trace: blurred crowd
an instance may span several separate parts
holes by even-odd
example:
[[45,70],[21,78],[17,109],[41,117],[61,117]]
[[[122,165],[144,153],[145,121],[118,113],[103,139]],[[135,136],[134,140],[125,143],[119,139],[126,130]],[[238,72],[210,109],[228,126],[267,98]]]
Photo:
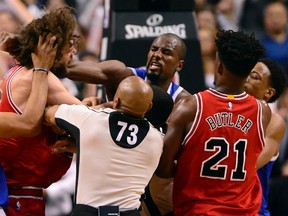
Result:
[[[229,29],[236,30],[241,29],[247,32],[254,32],[256,36],[266,48],[266,53],[267,57],[277,62],[288,73],[288,0],[282,0],[274,1],[270,0],[194,0],[197,23],[198,34],[201,50],[204,76],[206,88],[213,87],[215,65],[214,63],[216,51],[216,47],[214,41],[216,33],[218,29]],[[25,25],[35,18],[50,10],[68,5],[75,8],[75,14],[78,18],[79,26],[78,31],[83,36],[83,40],[79,45],[78,55],[74,58],[85,61],[99,61],[102,32],[102,25],[104,9],[103,0],[0,0],[0,31],[16,33],[20,27]],[[70,170],[67,173],[60,181],[51,185],[46,191],[47,209],[47,216],[60,216],[68,215],[72,208],[72,202],[75,182],[71,179],[75,179],[75,163],[72,163]],[[286,179],[288,175],[288,131],[281,144],[279,156],[274,166],[271,178],[271,200],[273,200],[275,195],[280,196],[282,194],[278,192],[280,183],[284,187],[288,188],[288,183]],[[81,99],[92,96],[97,96],[97,88],[101,86],[72,81],[68,79],[61,79],[71,94]],[[285,120],[288,129],[288,88],[280,99],[272,105],[273,111],[278,112]],[[0,53],[0,75],[3,76],[5,71],[15,64],[12,58],[4,53]],[[283,196],[288,196],[286,192]]]

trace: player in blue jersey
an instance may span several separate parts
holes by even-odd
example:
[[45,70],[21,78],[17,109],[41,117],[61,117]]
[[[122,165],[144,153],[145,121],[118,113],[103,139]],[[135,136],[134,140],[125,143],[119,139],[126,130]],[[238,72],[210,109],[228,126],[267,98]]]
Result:
[[103,61],[98,63],[94,62],[83,62],[74,60],[68,65],[67,72],[67,77],[74,80],[97,84],[104,84],[107,93],[108,99],[112,100],[118,85],[123,79],[129,76],[136,75],[141,77],[149,83],[160,87],[168,92],[176,102],[182,98],[190,94],[180,86],[172,81],[176,72],[180,72],[183,67],[186,53],[186,46],[183,40],[176,35],[171,33],[167,33],[158,37],[153,41],[147,56],[146,69],[140,68],[132,68],[128,67],[122,62],[115,60],[111,60]]
[[[276,63],[269,59],[260,59],[251,72],[246,82],[245,87],[245,91],[250,94],[259,99],[265,100],[268,104],[269,103],[275,102],[284,91],[287,86],[287,78],[285,73]],[[271,215],[267,209],[268,203],[269,180],[273,165],[278,156],[279,152],[279,148],[281,141],[284,136],[286,128],[285,123],[283,119],[280,115],[276,113],[272,113],[270,122],[266,130],[265,139],[266,145],[259,157],[257,162],[258,176],[261,182],[262,188],[262,204],[258,215],[269,216]]]

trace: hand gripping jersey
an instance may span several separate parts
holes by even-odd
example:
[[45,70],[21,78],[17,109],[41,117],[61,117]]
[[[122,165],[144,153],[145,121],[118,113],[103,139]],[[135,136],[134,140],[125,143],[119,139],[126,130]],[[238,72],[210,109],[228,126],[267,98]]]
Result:
[[82,204],[91,206],[96,208],[105,205],[118,205],[121,210],[126,210],[137,209],[140,205],[140,197],[153,174],[158,164],[163,146],[163,139],[162,134],[144,119],[134,118],[117,111],[108,108],[103,110],[94,110],[82,105],[61,105],[55,115],[57,125],[70,131],[74,135],[78,147],[77,160],[76,204]]
[[[39,202],[40,198],[43,203],[42,196],[42,189],[59,180],[63,176],[70,166],[72,159],[62,154],[51,154],[51,145],[55,143],[56,139],[56,134],[54,134],[50,128],[44,126],[42,133],[34,137],[26,138],[0,139],[0,158],[6,177],[9,190],[9,196],[10,206],[9,204],[8,211],[9,215],[13,215],[9,213],[9,209],[13,209],[18,212],[18,215],[25,215],[24,208],[31,215],[44,215],[44,209],[39,209],[40,213],[36,210],[31,210],[36,206],[34,202]],[[8,71],[1,84],[1,93],[0,112],[13,112],[21,115],[21,111],[14,102],[13,99],[11,89],[11,83],[13,79],[20,70],[27,70],[23,67],[15,66]],[[22,203],[21,199],[29,200],[26,204]],[[10,204],[17,202],[17,206]],[[22,194],[24,190],[25,195]]]
[[[167,93],[172,97],[174,102],[175,102],[176,99],[179,94],[183,89],[184,88],[178,85],[172,81],[170,84],[169,89],[168,87]],[[136,76],[138,76],[145,80],[147,79],[147,74],[146,69],[142,68],[130,68]]]
[[174,212],[176,216],[197,215],[226,216],[236,215],[247,216],[257,215],[261,202],[261,187],[256,170],[256,163],[258,156],[262,150],[264,145],[264,138],[262,126],[262,108],[259,102],[253,97],[245,93],[238,95],[228,95],[209,89],[195,95],[198,107],[194,122],[183,143],[183,150],[179,157],[174,182],[173,196],[174,206]]

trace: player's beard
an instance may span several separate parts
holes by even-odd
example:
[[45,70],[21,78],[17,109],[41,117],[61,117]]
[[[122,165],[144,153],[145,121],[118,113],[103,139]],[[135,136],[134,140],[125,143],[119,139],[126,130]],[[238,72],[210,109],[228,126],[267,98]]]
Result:
[[160,75],[157,73],[152,72],[148,72],[147,74],[147,78],[151,83],[152,84],[157,85],[160,79]]

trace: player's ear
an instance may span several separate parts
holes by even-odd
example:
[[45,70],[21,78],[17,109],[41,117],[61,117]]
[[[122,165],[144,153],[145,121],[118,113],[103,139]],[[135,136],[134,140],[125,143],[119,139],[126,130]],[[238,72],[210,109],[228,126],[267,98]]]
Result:
[[121,105],[121,101],[119,97],[115,98],[114,97],[113,104],[113,109],[118,109]]
[[219,61],[218,63],[217,61],[216,68],[216,73],[221,74],[219,75],[223,74],[224,68],[223,64]]
[[274,88],[270,87],[265,90],[264,100],[267,101],[272,97],[275,95],[276,91]]
[[180,72],[183,68],[184,64],[184,60],[180,60],[178,63],[176,70],[178,72]]
[[151,110],[152,106],[153,106],[153,102],[151,102],[149,107],[146,112],[149,112],[147,111]]

